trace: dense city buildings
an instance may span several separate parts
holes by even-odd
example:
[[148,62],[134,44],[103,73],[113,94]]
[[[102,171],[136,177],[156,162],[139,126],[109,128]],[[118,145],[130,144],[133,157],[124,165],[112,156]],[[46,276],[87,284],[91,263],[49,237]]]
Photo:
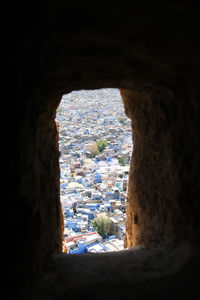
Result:
[[72,254],[76,253],[93,252],[92,253],[122,250],[125,231],[126,209],[126,196],[129,168],[129,163],[132,150],[131,122],[123,112],[123,103],[118,89],[100,89],[98,90],[89,90],[75,91],[63,96],[60,105],[57,110],[56,118],[58,122],[59,130],[60,174],[60,193],[64,216],[64,233],[65,243],[68,253]]

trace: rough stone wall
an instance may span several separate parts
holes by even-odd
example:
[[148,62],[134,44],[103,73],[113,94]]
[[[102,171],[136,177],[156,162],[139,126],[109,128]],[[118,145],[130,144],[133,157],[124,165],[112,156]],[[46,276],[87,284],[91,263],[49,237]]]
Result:
[[[127,213],[125,247],[131,247],[140,244],[146,245],[155,244],[182,239],[192,238],[198,231],[197,202],[191,203],[194,198],[193,193],[190,195],[190,190],[198,189],[197,185],[191,186],[191,177],[193,181],[198,168],[199,154],[196,153],[197,141],[190,136],[191,132],[198,134],[198,130],[196,126],[199,121],[197,112],[199,104],[193,97],[192,92],[186,91],[186,85],[182,85],[181,92],[177,95],[175,91],[164,88],[160,88],[140,91],[134,90],[121,90],[121,94],[123,98],[125,106],[125,112],[132,119],[133,144],[134,142],[130,171],[127,200]],[[185,156],[187,155],[191,158],[186,163]],[[188,98],[192,99],[188,104]],[[193,116],[193,122],[190,121]]]
[[[23,290],[26,291],[27,279],[34,281],[36,277],[40,276],[46,264],[49,260],[53,253],[58,253],[62,251],[63,228],[63,218],[59,199],[60,181],[60,172],[58,160],[59,159],[58,142],[58,132],[55,120],[55,107],[49,106],[46,111],[40,112],[33,105],[25,118],[22,131],[22,136],[20,180],[20,197],[23,204],[19,202],[16,203],[20,212],[18,226],[14,228],[17,232],[17,243],[15,247],[15,253],[21,251],[20,255],[15,262],[18,266],[16,269],[17,274],[16,279],[24,282]],[[15,242],[15,237],[12,238]]]

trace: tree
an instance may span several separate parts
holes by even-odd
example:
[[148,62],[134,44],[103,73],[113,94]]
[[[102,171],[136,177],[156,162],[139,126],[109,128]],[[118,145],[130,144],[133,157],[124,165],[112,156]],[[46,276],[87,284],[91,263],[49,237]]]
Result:
[[106,235],[108,233],[111,222],[111,221],[108,217],[104,216],[100,215],[102,216],[97,216],[92,222],[92,224],[96,231],[102,236]]
[[105,140],[103,139],[98,141],[97,142],[97,147],[99,152],[101,152],[105,149],[108,144],[109,143]]
[[126,161],[124,157],[121,157],[118,159],[119,163],[120,166],[125,166],[125,161]]
[[125,119],[124,118],[120,116],[119,118],[118,116],[118,121],[123,124],[125,121]]

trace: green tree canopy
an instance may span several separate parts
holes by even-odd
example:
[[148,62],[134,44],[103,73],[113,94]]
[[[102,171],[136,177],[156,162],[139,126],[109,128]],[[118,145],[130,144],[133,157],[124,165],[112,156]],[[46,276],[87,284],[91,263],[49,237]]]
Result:
[[102,216],[97,216],[92,222],[92,224],[96,231],[102,236],[106,235],[108,233],[109,229],[109,228],[111,221],[108,217]]
[[125,166],[125,163],[126,161],[124,157],[121,157],[118,159],[119,163],[120,166]]
[[97,147],[99,152],[101,152],[105,149],[108,144],[109,143],[105,140],[103,139],[98,141],[97,142]]
[[125,122],[125,118],[124,118],[120,116],[119,118],[118,116],[118,121],[123,124]]

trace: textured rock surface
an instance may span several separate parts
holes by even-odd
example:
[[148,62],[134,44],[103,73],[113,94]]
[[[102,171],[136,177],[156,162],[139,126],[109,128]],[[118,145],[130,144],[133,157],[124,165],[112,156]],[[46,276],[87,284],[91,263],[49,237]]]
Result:
[[[40,300],[46,299],[51,300],[58,299],[81,299],[84,297],[95,299],[115,299],[120,300],[124,298],[145,299],[178,299],[185,299],[190,298],[192,294],[197,292],[197,287],[195,283],[195,278],[198,274],[197,268],[193,265],[200,262],[191,260],[191,248],[186,242],[174,249],[156,248],[148,249],[136,248],[120,252],[91,255],[87,254],[75,256],[69,255],[63,255],[55,256],[49,266],[48,271],[37,287],[33,300]],[[181,286],[183,282],[183,277],[188,277],[188,281],[185,287]]]
[[[186,89],[186,84],[183,83],[180,89],[180,95],[173,89],[158,88],[140,91],[134,90],[122,90],[121,93],[125,103],[125,110],[127,114],[132,120],[132,124],[134,147],[132,157],[128,191],[127,216],[127,229],[126,233],[125,246],[129,247],[134,245],[141,244],[159,243],[176,238],[187,238],[191,233],[191,227],[193,236],[198,229],[195,225],[198,221],[196,213],[197,211],[197,203],[186,208],[185,204],[188,200],[188,191],[195,187],[191,185],[191,179],[193,172],[197,171],[198,165],[195,166],[191,159],[186,163],[185,158],[185,154],[189,150],[193,158],[199,159],[199,155],[195,154],[196,148],[196,141],[191,137],[190,132],[198,134],[198,130],[196,126],[198,119],[196,111],[196,106],[190,107],[191,103],[188,103],[188,97],[192,97],[192,92]],[[189,217],[191,212],[194,217]],[[190,121],[193,115],[193,122]]]
[[[10,123],[14,129],[12,137],[5,131],[4,147],[6,162],[4,186],[7,218],[11,226],[14,249],[10,256],[12,278],[8,278],[8,290],[16,297],[18,289],[26,300],[32,294],[30,290],[44,273],[52,254],[59,253],[62,247],[62,218],[60,213],[59,190],[59,174],[57,138],[55,120],[55,112],[62,95],[72,90],[114,87],[122,89],[126,113],[131,116],[133,123],[134,151],[129,182],[129,195],[126,244],[130,246],[141,243],[150,246],[172,240],[177,244],[180,240],[189,240],[193,248],[198,247],[199,229],[199,133],[199,55],[200,51],[199,34],[199,15],[197,7],[189,3],[177,1],[171,3],[154,5],[150,2],[133,2],[134,10],[123,2],[118,6],[110,0],[105,5],[100,1],[53,2],[45,1],[36,6],[35,2],[29,1],[26,13],[22,13],[25,7],[10,11],[9,24],[12,23],[12,34],[8,34],[8,59],[3,59],[6,63],[5,79],[8,98],[2,103],[4,111],[9,111]],[[189,272],[180,269],[174,288],[181,287],[183,296],[188,282],[192,298],[196,282],[190,280],[194,264],[192,260],[188,264]],[[124,284],[128,296],[132,297],[132,281],[135,277],[134,268],[128,272]],[[115,278],[115,285],[109,285],[109,279],[105,276],[105,281],[101,283],[101,287],[106,286],[111,294],[121,283],[121,278],[118,272]],[[68,259],[64,264],[60,264],[62,279],[67,281],[70,276],[67,270]],[[158,279],[154,277],[152,289],[159,285],[158,296],[162,296],[165,289]],[[142,280],[146,271],[141,267],[142,275],[135,294],[147,287]],[[102,255],[100,276],[104,277],[104,267],[107,262]],[[15,57],[15,36],[19,44],[18,58]],[[124,274],[130,263],[127,257],[124,266]],[[58,283],[60,276],[56,277],[57,272],[51,279]],[[115,259],[110,274],[115,273]],[[73,293],[69,286],[64,294]],[[18,97],[13,96],[12,91],[17,91]],[[89,281],[94,271],[91,267]],[[88,263],[93,265],[93,261],[88,258]],[[90,293],[91,285],[87,286]],[[10,230],[7,235],[10,239]],[[51,288],[47,293],[51,294]]]

